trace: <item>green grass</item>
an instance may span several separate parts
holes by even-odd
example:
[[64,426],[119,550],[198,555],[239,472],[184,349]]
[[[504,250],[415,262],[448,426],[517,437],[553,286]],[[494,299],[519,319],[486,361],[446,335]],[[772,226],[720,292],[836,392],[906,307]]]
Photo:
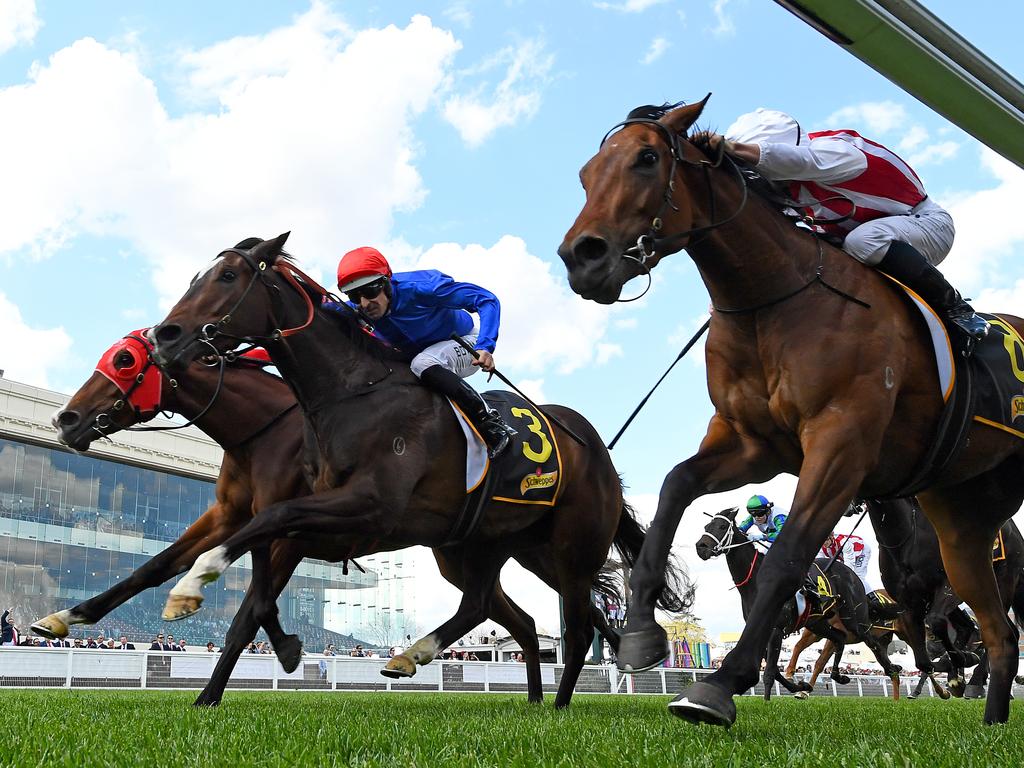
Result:
[[790,766],[959,766],[1024,766],[1024,707],[1016,704],[1008,726],[983,727],[981,702],[924,700],[894,702],[876,699],[774,699],[770,702],[741,698],[737,724],[730,730],[686,724],[666,712],[667,697],[576,696],[569,712],[554,712],[550,694],[543,707],[528,706],[522,696],[453,694],[248,693],[229,691],[220,709],[193,710],[191,692],[0,691],[0,696],[0,766],[138,766],[177,768],[184,766],[422,766],[426,768],[496,766],[707,766],[752,765],[767,768]]

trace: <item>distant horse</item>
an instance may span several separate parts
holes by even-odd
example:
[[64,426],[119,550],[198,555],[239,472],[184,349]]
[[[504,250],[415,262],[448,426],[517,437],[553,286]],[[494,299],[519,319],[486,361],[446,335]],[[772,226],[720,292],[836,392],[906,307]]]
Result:
[[[313,538],[350,557],[413,546],[458,546],[465,591],[458,615],[404,652],[413,662],[423,664],[486,617],[500,569],[509,557],[535,558],[541,545],[549,547],[564,608],[566,657],[555,706],[567,707],[593,633],[591,588],[625,513],[620,480],[598,434],[582,416],[562,406],[545,407],[586,441],[586,447],[532,423],[519,434],[535,446],[554,446],[561,454],[563,470],[556,506],[490,501],[472,534],[451,545],[452,531],[461,525],[465,496],[465,439],[449,403],[420,384],[404,360],[364,331],[355,314],[338,314],[319,306],[327,293],[299,271],[281,251],[287,234],[247,249],[224,250],[213,267],[197,279],[164,322],[152,330],[155,359],[164,364],[186,365],[211,344],[223,352],[246,340],[264,345],[296,396],[304,415],[306,440],[301,460],[308,468],[314,494],[272,505],[226,541],[198,558],[192,569],[171,591],[171,601],[185,610],[196,611],[202,599],[201,585],[216,578],[245,551],[259,550],[278,538]],[[257,578],[254,563],[253,599],[263,607],[273,600],[265,578]],[[682,608],[683,600],[669,588],[663,593],[667,607]]]
[[[1017,511],[1024,499],[1024,439],[976,420],[968,426],[969,444],[938,478],[923,471],[943,407],[929,332],[918,311],[887,278],[806,231],[794,227],[767,198],[750,190],[741,169],[723,152],[686,138],[708,99],[689,107],[639,107],[611,134],[580,172],[588,200],[558,249],[574,292],[600,303],[616,302],[627,280],[650,272],[664,257],[685,247],[697,267],[714,307],[706,349],[708,390],[716,411],[696,455],[671,469],[662,487],[657,512],[631,580],[633,601],[617,659],[625,671],[649,668],[666,655],[666,635],[654,620],[654,597],[659,593],[671,542],[685,509],[699,496],[763,482],[785,471],[800,477],[787,524],[765,561],[760,589],[739,642],[714,674],[689,687],[669,707],[684,719],[727,725],[735,721],[733,697],[757,680],[760,659],[782,605],[792,596],[820,547],[853,498],[897,497],[915,493],[937,532],[948,577],[956,592],[975,610],[990,658],[991,679],[984,718],[988,724],[1008,720],[1011,682],[1017,666],[1017,633],[1003,610],[991,565],[991,546],[999,527]],[[1004,314],[1003,319],[1020,333],[1024,321]]]
[[[818,638],[826,638],[832,645],[828,654],[822,653],[822,665],[832,655],[835,659],[831,676],[839,684],[849,684],[850,678],[840,672],[839,668],[845,644],[860,642],[867,644],[885,672],[894,682],[894,696],[898,697],[899,666],[891,663],[886,650],[894,631],[878,632],[870,613],[863,587],[858,576],[842,563],[819,558],[809,573],[812,583],[820,583],[829,594],[824,597],[812,590],[804,590],[807,599],[824,603],[801,618],[794,597],[786,601],[778,614],[764,654],[765,664],[763,679],[765,701],[770,698],[772,682],[778,682],[791,692],[810,690],[810,686],[788,680],[777,668],[783,637],[804,626]],[[741,600],[744,619],[748,619],[758,593],[760,570],[765,559],[749,538],[735,525],[736,507],[715,514],[696,543],[697,554],[703,561],[725,553],[728,566]]]
[[[146,404],[118,390],[106,376],[96,371],[54,418],[60,440],[77,451],[86,451],[95,439],[148,420],[161,411],[182,413],[226,449],[217,486],[217,503],[170,546],[112,589],[71,609],[48,616],[33,625],[33,630],[47,637],[66,637],[69,625],[96,622],[126,600],[187,570],[201,553],[222,542],[276,500],[309,494],[302,466],[293,459],[302,453],[304,420],[288,384],[245,358],[238,358],[222,368],[196,361],[171,382],[151,360],[149,342],[140,334],[128,334],[108,353],[112,367],[142,379],[160,395]],[[505,595],[496,583],[491,605],[491,618],[508,629],[525,654],[529,700],[543,700],[538,643],[534,620]],[[237,658],[256,633],[257,619],[251,611],[239,611],[210,682],[197,703],[208,705],[218,703]],[[303,556],[337,559],[338,554],[330,543],[319,547],[313,542],[282,538],[271,545],[271,560],[275,563],[274,588],[278,595]],[[523,557],[521,563],[557,591],[556,553],[542,543],[536,552]],[[627,560],[638,551],[643,536],[625,506],[614,541]],[[258,618],[269,622],[268,634],[286,669],[295,669],[294,642],[279,629],[276,613]],[[438,548],[433,551],[443,576],[460,590],[464,587],[457,548]],[[614,648],[618,637],[607,625],[602,612],[594,607],[591,615],[597,629]],[[416,669],[406,670],[400,659],[389,672],[393,676],[407,676]]]

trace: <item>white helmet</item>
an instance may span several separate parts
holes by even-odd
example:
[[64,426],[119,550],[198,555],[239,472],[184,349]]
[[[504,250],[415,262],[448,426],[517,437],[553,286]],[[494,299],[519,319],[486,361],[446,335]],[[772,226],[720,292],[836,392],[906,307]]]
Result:
[[793,117],[781,111],[759,108],[754,111],[739,116],[724,134],[727,139],[742,143],[757,143],[761,142],[782,143],[796,146],[801,143],[802,134],[799,124]]

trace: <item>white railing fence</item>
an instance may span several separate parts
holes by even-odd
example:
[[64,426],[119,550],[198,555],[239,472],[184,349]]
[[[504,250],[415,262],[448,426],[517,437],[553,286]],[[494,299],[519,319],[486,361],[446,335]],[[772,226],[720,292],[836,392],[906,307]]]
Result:
[[[467,662],[438,660],[420,669],[414,677],[395,681],[379,674],[388,659],[305,656],[296,671],[287,674],[273,656],[242,654],[228,683],[228,689],[271,690],[526,692],[526,669],[522,663]],[[0,687],[15,688],[136,689],[200,689],[206,684],[220,654],[19,647],[0,647]],[[612,666],[587,666],[583,670],[575,690],[582,693],[675,694],[712,671],[660,668],[634,675],[621,674]],[[892,689],[888,678],[859,676],[843,687],[824,677],[820,678],[814,694],[838,697],[888,697]],[[562,665],[543,664],[542,681],[545,691],[554,692],[561,678]],[[901,679],[902,695],[910,693],[917,683],[916,676]],[[760,696],[764,689],[759,685],[747,693]],[[935,696],[929,684],[921,695]],[[1019,686],[1015,686],[1015,695],[1024,696]],[[775,693],[783,692],[776,683]]]

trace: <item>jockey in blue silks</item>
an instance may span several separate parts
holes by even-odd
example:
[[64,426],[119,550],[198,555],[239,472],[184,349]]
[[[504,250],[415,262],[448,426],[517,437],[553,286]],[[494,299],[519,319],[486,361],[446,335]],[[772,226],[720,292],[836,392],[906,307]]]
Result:
[[[481,368],[486,371],[494,370],[493,356],[499,331],[500,305],[496,296],[480,286],[459,282],[435,269],[393,273],[385,257],[372,247],[361,247],[344,254],[338,266],[338,287],[371,325],[374,334],[411,357],[410,366],[414,374],[427,386],[452,400],[475,426],[487,444],[489,456],[493,459],[505,449],[516,432],[505,424],[498,413],[489,408],[478,392],[463,380]],[[478,352],[476,359],[450,337],[457,333]],[[324,308],[339,309],[337,304],[327,302]],[[479,324],[475,322],[470,312],[478,314]]]

